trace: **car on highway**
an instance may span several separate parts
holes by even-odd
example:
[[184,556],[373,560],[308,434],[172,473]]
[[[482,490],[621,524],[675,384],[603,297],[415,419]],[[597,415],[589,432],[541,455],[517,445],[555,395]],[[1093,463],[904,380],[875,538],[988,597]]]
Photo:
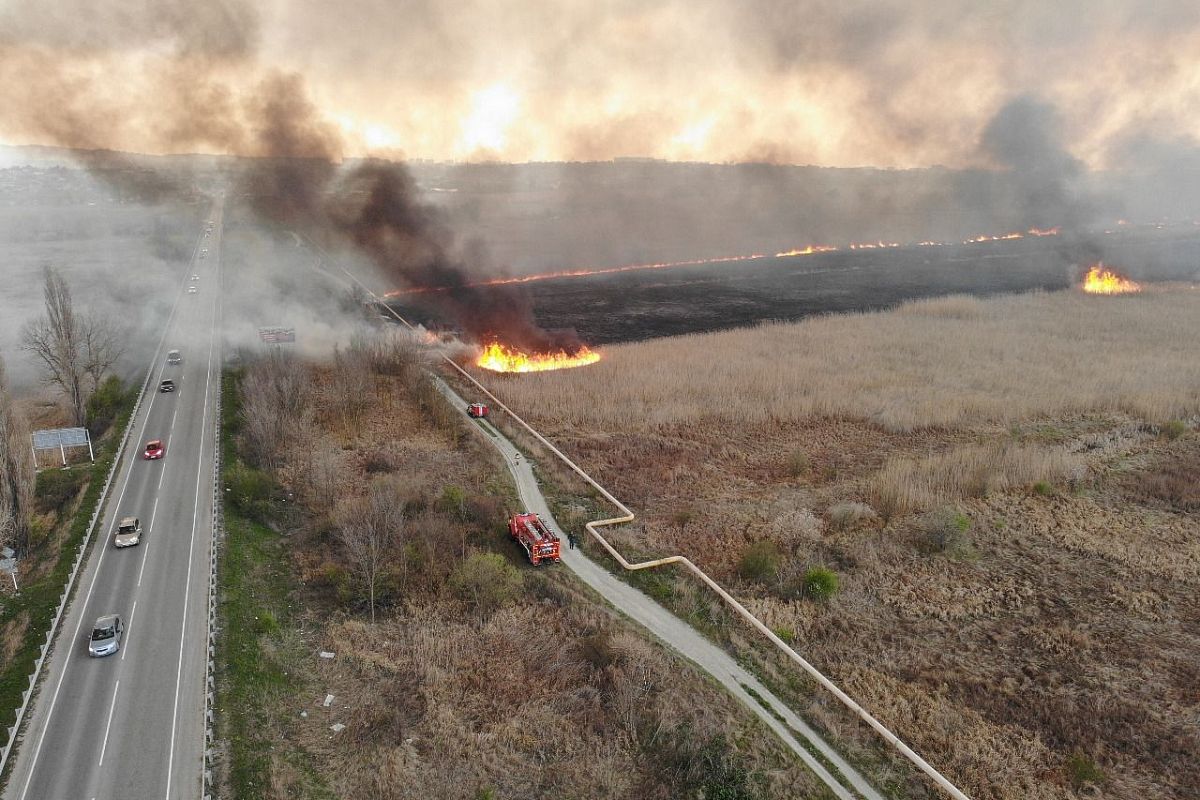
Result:
[[197,294],[198,288],[194,285],[189,285],[186,290],[188,294]]
[[97,619],[89,638],[88,651],[91,657],[102,657],[116,653],[120,648],[123,631],[122,621],[119,615],[113,614],[102,616]]
[[139,518],[130,516],[121,519],[113,535],[113,543],[115,547],[120,548],[134,546],[140,544],[142,532],[142,527]]
[[172,393],[176,391],[175,381],[168,379],[160,381],[159,392],[162,393]]
[[159,459],[163,458],[164,454],[164,446],[161,440],[149,440],[145,446],[144,451],[144,458],[148,460]]
[[199,279],[199,275],[195,273],[191,275],[191,280],[194,281],[198,281]]
[[182,357],[179,350],[170,350],[167,355],[167,363],[173,365],[177,365],[182,363]]

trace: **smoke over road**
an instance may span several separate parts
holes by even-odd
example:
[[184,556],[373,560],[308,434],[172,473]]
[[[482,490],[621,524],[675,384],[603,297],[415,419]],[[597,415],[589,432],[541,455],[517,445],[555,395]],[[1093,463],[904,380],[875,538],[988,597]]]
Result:
[[[234,195],[244,195],[261,220],[301,231],[328,244],[349,243],[370,258],[387,287],[456,287],[439,295],[434,304],[470,338],[482,342],[498,338],[527,349],[573,351],[581,345],[571,331],[544,331],[534,322],[530,304],[519,287],[469,287],[471,271],[440,212],[418,201],[414,182],[402,164],[374,160],[344,168],[342,137],[313,104],[302,76],[259,64],[255,45],[260,25],[250,4],[223,3],[205,13],[189,3],[172,2],[162,23],[151,23],[148,17],[121,15],[83,42],[66,20],[34,11],[15,19],[16,11],[8,10],[9,34],[0,44],[0,99],[6,102],[6,126],[35,135],[39,141],[80,150],[80,163],[103,179],[118,183],[137,177],[139,197],[156,201],[193,190],[187,172],[157,173],[126,169],[134,160],[121,152],[99,149],[133,141],[151,151],[228,153],[253,157],[236,171]],[[144,59],[138,83],[114,85],[109,76],[122,74],[131,59]]]

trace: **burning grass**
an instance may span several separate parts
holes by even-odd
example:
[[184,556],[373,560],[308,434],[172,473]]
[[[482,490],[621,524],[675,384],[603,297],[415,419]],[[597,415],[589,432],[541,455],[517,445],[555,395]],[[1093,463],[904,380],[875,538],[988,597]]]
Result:
[[527,353],[495,341],[485,346],[476,360],[476,366],[495,372],[517,373],[540,372],[574,368],[594,364],[600,360],[601,355],[585,345],[572,352],[564,350],[547,353]]
[[659,430],[671,425],[792,423],[816,417],[844,417],[864,420],[891,431],[992,422],[1006,423],[1033,417],[1087,411],[1128,412],[1161,422],[1200,413],[1200,325],[1200,293],[1145,292],[1116,303],[1102,303],[1075,291],[981,299],[954,297],[912,302],[892,312],[847,315],[608,347],[605,359],[590,370],[538,374],[515,386],[497,385],[498,394],[534,419],[590,430]]

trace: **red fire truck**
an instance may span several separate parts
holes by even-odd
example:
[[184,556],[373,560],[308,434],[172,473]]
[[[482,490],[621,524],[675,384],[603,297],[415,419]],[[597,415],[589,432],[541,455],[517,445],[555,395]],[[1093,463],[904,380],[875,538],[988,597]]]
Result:
[[471,403],[468,407],[467,412],[469,417],[476,418],[483,418],[487,416],[489,410],[486,404],[480,403]]
[[561,559],[560,552],[560,539],[544,522],[539,516],[531,511],[511,516],[509,524],[510,534],[525,550],[531,563],[536,566],[547,560],[558,563]]

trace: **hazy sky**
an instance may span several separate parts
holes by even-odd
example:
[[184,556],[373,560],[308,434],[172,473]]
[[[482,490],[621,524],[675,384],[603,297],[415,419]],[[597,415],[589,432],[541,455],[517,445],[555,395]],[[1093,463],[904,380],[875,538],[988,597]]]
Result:
[[257,151],[249,106],[264,103],[261,82],[293,74],[326,139],[340,140],[339,152],[438,159],[565,160],[638,156],[715,161],[757,160],[838,166],[978,165],[982,132],[999,109],[1019,95],[1033,95],[1057,109],[1068,151],[1091,167],[1122,167],[1194,147],[1200,136],[1200,4],[1193,0],[1130,1],[912,0],[799,2],[784,0],[582,0],[497,2],[493,0],[270,0],[266,2],[73,0],[34,5],[11,0],[0,6],[0,139],[9,143],[47,143],[147,151]]

